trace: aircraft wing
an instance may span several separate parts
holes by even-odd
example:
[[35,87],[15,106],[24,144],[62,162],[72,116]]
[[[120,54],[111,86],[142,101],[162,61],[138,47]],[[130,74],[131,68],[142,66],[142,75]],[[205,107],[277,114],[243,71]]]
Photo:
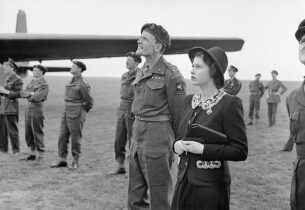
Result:
[[[137,36],[116,36],[94,35],[66,35],[32,34],[18,33],[20,34],[0,34],[0,63],[10,58],[14,59],[16,61],[37,61],[50,60],[73,59],[99,58],[106,57],[123,57],[128,52],[137,50]],[[245,41],[239,38],[212,38],[190,37],[172,37],[172,43],[171,47],[165,51],[165,54],[182,54],[187,53],[188,49],[195,46],[201,46],[207,48],[214,46],[221,46],[226,52],[240,51]]]

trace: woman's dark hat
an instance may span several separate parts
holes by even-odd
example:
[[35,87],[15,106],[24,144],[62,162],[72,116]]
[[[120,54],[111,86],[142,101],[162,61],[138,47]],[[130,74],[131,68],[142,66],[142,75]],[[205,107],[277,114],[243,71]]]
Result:
[[199,47],[194,47],[189,50],[188,54],[191,61],[193,61],[194,57],[197,52],[201,52],[205,55],[206,55],[210,56],[215,63],[218,69],[222,75],[224,74],[227,68],[228,64],[228,60],[227,56],[225,52],[222,48],[216,46],[216,47],[209,48],[207,51],[205,48]]
[[305,32],[305,18],[299,25],[297,30],[295,34],[296,39],[297,39],[299,42]]

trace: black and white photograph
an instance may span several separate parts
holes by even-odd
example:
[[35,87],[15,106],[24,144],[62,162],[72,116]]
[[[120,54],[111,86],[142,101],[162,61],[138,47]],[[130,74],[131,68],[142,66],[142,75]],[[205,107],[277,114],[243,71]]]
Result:
[[232,0],[125,0],[0,0],[0,210],[305,210],[305,9],[305,1],[271,0],[266,1]]

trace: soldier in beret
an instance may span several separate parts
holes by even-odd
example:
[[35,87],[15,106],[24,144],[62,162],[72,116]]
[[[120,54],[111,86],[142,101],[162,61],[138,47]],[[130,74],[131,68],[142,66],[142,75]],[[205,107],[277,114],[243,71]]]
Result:
[[[27,145],[30,151],[30,155],[24,159],[28,161],[36,160],[40,163],[43,159],[43,154],[45,150],[44,143],[44,130],[43,132],[44,124],[44,120],[43,105],[47,98],[49,90],[49,87],[43,75],[47,72],[47,68],[41,65],[35,65],[33,68],[33,78],[27,86],[25,90],[21,91],[21,97],[27,98],[28,102],[27,110],[26,108],[25,113],[25,137]],[[37,155],[35,154],[36,150],[38,153]]]
[[[280,99],[280,95],[283,95],[287,90],[286,86],[280,81],[275,78],[278,76],[278,72],[275,70],[273,70],[272,72],[271,70],[272,80],[268,82],[265,88],[266,90],[267,88],[267,93],[266,98],[267,96],[268,111],[268,115],[269,123],[268,127],[275,125],[276,121],[276,115],[278,104],[281,100]],[[281,92],[280,90],[281,88]]]
[[61,121],[59,137],[58,142],[58,155],[60,160],[55,164],[50,167],[54,168],[63,167],[68,167],[67,160],[69,139],[71,136],[72,151],[73,161],[71,165],[70,169],[77,169],[79,166],[79,160],[81,153],[81,147],[82,133],[83,127],[86,117],[86,113],[92,108],[93,104],[93,99],[90,93],[90,86],[87,81],[83,79],[82,74],[86,69],[85,64],[79,61],[74,61],[70,72],[73,76],[72,80],[66,85],[65,94],[65,106]]
[[135,88],[135,93],[132,107],[132,111],[135,116],[135,121],[133,127],[132,137],[130,151],[129,178],[128,197],[128,209],[135,209],[167,210],[170,209],[170,202],[172,195],[172,181],[170,172],[173,160],[173,152],[171,146],[177,134],[181,108],[186,93],[185,86],[185,81],[179,70],[173,65],[169,63],[163,58],[163,54],[166,49],[170,47],[170,37],[167,31],[160,25],[152,23],[147,23],[141,29],[141,35],[138,42],[137,54],[145,57],[145,62],[142,68],[138,72],[133,84]]
[[[296,143],[296,149],[297,157],[293,164],[293,172],[291,185],[290,204],[292,210],[301,210],[305,209],[305,152],[305,126],[304,128],[305,120],[305,89],[304,87],[305,81],[303,81],[299,88],[290,93],[286,100],[287,110],[289,115],[290,121],[290,131],[291,139]],[[299,61],[305,65],[305,19],[300,23],[295,35],[296,38],[299,43]]]
[[235,66],[231,65],[228,70],[228,72],[230,79],[226,80],[223,88],[226,93],[233,95],[237,95],[241,89],[242,85],[241,83],[235,76],[238,71],[238,70]]
[[4,63],[3,68],[4,66],[4,71],[6,78],[4,86],[0,86],[0,151],[6,153],[8,152],[8,137],[10,138],[13,154],[18,154],[20,151],[19,142],[18,119],[19,111],[19,107],[18,98],[20,97],[20,93],[22,89],[23,83],[22,79],[18,76],[19,68],[17,64],[10,58],[8,61]]
[[125,150],[127,139],[130,147],[130,141],[132,134],[132,126],[134,121],[134,117],[131,111],[131,108],[134,96],[134,88],[132,84],[136,76],[137,71],[139,71],[138,65],[142,62],[141,57],[133,52],[128,52],[126,55],[127,58],[126,63],[126,68],[129,70],[123,74],[121,78],[120,100],[120,104],[117,113],[117,120],[115,136],[115,158],[118,163],[118,168],[114,172],[110,173],[115,175],[120,174],[125,174],[126,172],[125,165],[124,165],[126,149]]
[[261,74],[259,73],[258,72],[255,76],[255,80],[251,81],[249,84],[250,95],[249,100],[249,114],[250,122],[246,124],[249,125],[253,125],[253,119],[255,114],[256,123],[258,123],[259,118],[260,118],[259,114],[260,106],[260,98],[263,96],[264,92],[264,86],[262,82],[260,82]]

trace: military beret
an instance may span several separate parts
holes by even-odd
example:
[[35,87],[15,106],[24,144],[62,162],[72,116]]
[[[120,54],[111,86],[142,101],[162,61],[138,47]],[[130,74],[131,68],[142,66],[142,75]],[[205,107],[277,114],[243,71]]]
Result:
[[142,62],[141,56],[137,55],[136,53],[131,51],[131,52],[126,53],[126,57],[130,57],[129,56],[133,58],[135,62],[140,63]]
[[160,25],[158,25],[154,23],[146,23],[146,24],[142,26],[141,30],[141,34],[144,30],[145,31],[153,35],[157,40],[161,42],[161,43],[166,49],[170,47],[171,43],[170,37],[167,31]]
[[15,69],[13,70],[17,73],[19,73],[19,68],[17,64],[15,63],[13,59],[9,58],[8,61],[8,62],[11,66],[11,67]]
[[259,73],[255,74],[255,76],[262,76],[260,75],[262,74]]
[[32,69],[37,68],[41,71],[42,71],[44,75],[47,71],[48,73],[48,69],[42,65],[36,65],[32,67],[34,68]]
[[271,71],[272,75],[273,73],[278,75],[278,71],[274,70]]
[[229,70],[231,70],[235,72],[238,72],[239,71],[235,66],[231,65],[229,66]]
[[79,61],[73,61],[72,63],[76,65],[80,68],[81,68],[81,70],[82,72],[86,70],[86,66],[83,62]]
[[299,25],[297,31],[295,32],[295,36],[298,41],[300,41],[300,40],[305,32],[305,18]]

